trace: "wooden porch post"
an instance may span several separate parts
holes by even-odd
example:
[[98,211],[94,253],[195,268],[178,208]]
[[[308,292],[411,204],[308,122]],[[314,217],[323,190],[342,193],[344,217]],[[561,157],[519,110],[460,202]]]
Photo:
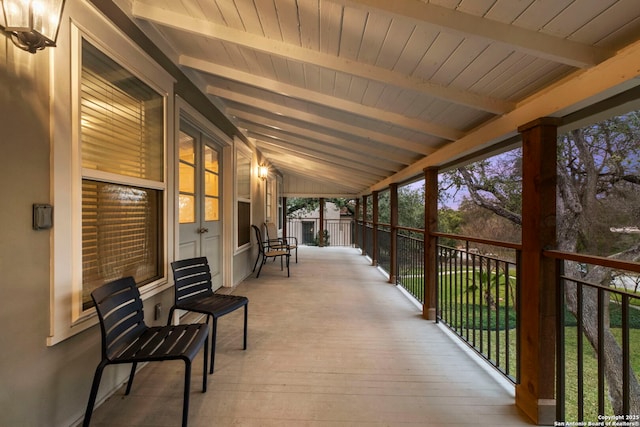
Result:
[[390,224],[391,228],[390,233],[390,260],[389,283],[396,284],[397,268],[397,252],[398,220],[398,184],[394,183],[390,185]]
[[319,202],[319,224],[318,243],[320,247],[324,247],[325,246],[324,231],[324,217],[325,203],[325,199],[320,197]]
[[366,231],[367,209],[367,204],[368,206],[367,200],[368,196],[367,195],[363,195],[363,204],[362,213],[363,211],[362,220],[362,255],[366,255],[367,249],[367,235]]
[[438,169],[434,167],[424,169],[425,188],[424,225],[424,294],[423,317],[428,320],[436,320],[436,291],[437,281],[436,272],[437,238],[431,234],[437,230],[438,181]]
[[538,425],[552,425],[555,419],[556,402],[554,392],[555,370],[555,262],[542,256],[542,250],[556,247],[556,185],[557,177],[556,164],[557,130],[558,120],[553,118],[542,118],[517,128],[523,138],[522,229],[521,285],[518,305],[520,324],[519,336],[520,382],[516,387],[516,404]]
[[379,218],[379,191],[372,191],[372,201],[373,217],[372,232],[373,254],[370,254],[372,259],[372,266],[378,266],[378,261],[377,257],[378,253],[378,233],[377,233]]

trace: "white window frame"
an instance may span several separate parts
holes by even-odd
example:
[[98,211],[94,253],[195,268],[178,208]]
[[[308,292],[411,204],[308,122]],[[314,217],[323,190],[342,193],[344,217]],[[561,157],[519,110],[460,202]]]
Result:
[[[173,257],[173,234],[166,232],[167,225],[174,222],[173,209],[168,209],[168,201],[173,200],[174,186],[173,176],[166,173],[173,160],[172,150],[167,149],[168,140],[167,135],[173,135],[173,85],[173,78],[136,45],[117,31],[105,18],[83,2],[71,2],[64,12],[72,18],[63,19],[58,38],[58,48],[49,50],[51,57],[50,64],[52,151],[52,200],[55,212],[55,221],[52,233],[50,303],[50,328],[47,345],[54,345],[97,324],[98,320],[94,309],[82,311],[82,171],[80,145],[79,85],[82,67],[81,56],[82,38],[86,38],[92,44],[163,96],[165,100],[164,119],[164,182],[162,186],[163,231],[162,250],[165,265],[162,278],[140,288],[143,300],[170,287],[167,278],[167,264]],[[110,46],[118,47],[114,51]]]
[[274,180],[271,179],[271,176],[268,176],[265,181],[265,220],[268,222],[273,222],[274,212]]
[[[239,244],[238,227],[239,222],[238,219],[238,203],[241,202],[249,203],[250,217],[250,224],[253,224],[253,210],[252,197],[254,182],[254,174],[253,172],[256,168],[253,158],[253,154],[252,150],[237,138],[234,138],[234,223],[234,239],[235,253],[239,253],[251,248],[251,230],[250,234],[249,242],[241,245]],[[239,178],[238,173],[239,172],[238,163],[239,156],[242,156],[249,160],[249,197],[242,197],[239,194],[238,181]]]

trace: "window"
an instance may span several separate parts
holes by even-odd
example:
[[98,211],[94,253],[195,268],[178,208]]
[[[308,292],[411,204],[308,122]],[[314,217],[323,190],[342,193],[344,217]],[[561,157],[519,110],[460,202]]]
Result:
[[204,177],[205,221],[216,221],[220,220],[220,212],[219,175],[219,165],[218,152],[208,145],[204,145]]
[[51,253],[50,324],[46,345],[54,345],[99,323],[90,299],[91,291],[105,282],[127,275],[133,276],[140,287],[143,300],[171,287],[166,278],[166,261],[173,258],[173,234],[164,232],[166,225],[178,220],[168,201],[173,200],[172,176],[166,174],[167,165],[172,163],[173,150],[166,150],[166,136],[174,134],[173,121],[168,119],[169,112],[173,112],[173,78],[139,49],[134,43],[105,22],[102,16],[90,8],[85,8],[76,20],[69,20],[60,28],[60,39],[70,41],[51,51],[51,95],[56,107],[51,109],[52,153],[52,201],[56,211]]
[[267,222],[272,222],[272,206],[273,192],[272,190],[273,182],[271,179],[267,178],[265,182],[265,192],[266,190],[265,199],[265,217]]
[[82,170],[82,307],[84,311],[94,305],[89,294],[100,285],[125,276],[133,276],[139,286],[162,277],[163,273],[161,240],[163,219],[162,214],[164,162],[164,98],[84,39],[82,45],[82,67],[80,97],[80,131]]
[[236,240],[238,249],[250,245],[251,239],[250,232],[251,234],[251,152],[243,147],[241,142],[236,141],[236,191],[237,221]]
[[196,152],[195,139],[184,132],[180,132],[179,144],[179,224],[195,223],[196,219]]

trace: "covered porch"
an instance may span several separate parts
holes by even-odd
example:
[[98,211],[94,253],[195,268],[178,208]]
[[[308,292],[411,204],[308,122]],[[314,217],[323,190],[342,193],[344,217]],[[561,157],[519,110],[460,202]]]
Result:
[[[219,319],[216,373],[209,377],[209,390],[202,394],[197,380],[193,381],[189,426],[354,426],[392,426],[409,425],[432,426],[517,426],[530,424],[515,406],[513,387],[474,358],[465,346],[434,322],[423,319],[422,310],[384,276],[358,249],[349,247],[300,247],[299,264],[292,264],[290,278],[280,271],[278,262],[266,264],[258,280],[252,275],[232,291],[249,297],[249,343],[246,352],[241,349],[242,312],[238,311]],[[138,374],[130,396],[124,397],[122,388],[96,409],[91,423],[95,426],[169,426],[178,423],[181,415],[182,367],[177,361],[148,365]],[[196,362],[193,374],[196,379],[201,365]]]

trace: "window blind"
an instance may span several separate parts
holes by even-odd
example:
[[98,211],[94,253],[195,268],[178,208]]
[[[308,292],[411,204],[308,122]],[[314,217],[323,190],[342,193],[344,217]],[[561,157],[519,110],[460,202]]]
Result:
[[104,171],[134,177],[158,181],[163,181],[163,97],[85,41],[83,45],[83,64],[81,94],[82,160],[84,168]]
[[96,288],[110,281],[127,276],[133,276],[138,286],[161,277],[159,257],[161,237],[160,232],[160,191],[88,180],[83,180],[82,215],[83,287],[83,309],[93,306],[90,294]]

